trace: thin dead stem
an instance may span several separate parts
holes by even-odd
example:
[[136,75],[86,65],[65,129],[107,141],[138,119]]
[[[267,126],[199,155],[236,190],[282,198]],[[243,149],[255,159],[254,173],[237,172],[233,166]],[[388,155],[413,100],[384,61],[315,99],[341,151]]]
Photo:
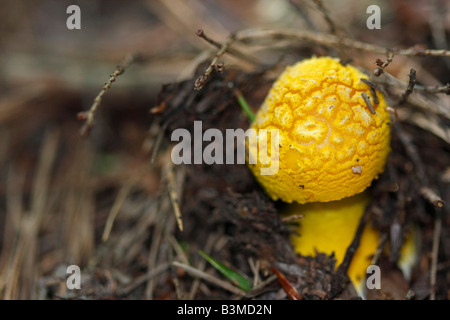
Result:
[[369,111],[372,113],[370,114],[374,114],[376,113],[374,108],[371,102],[370,103],[370,99],[364,91],[361,95],[362,95],[362,97],[366,104],[369,109]]
[[413,91],[414,87],[416,83],[416,71],[412,68],[410,69],[409,78],[409,82],[405,92],[403,94],[401,99],[398,104],[398,105],[402,105],[406,103],[409,97]]
[[335,34],[336,34],[338,29],[334,21],[331,17],[328,11],[321,0],[312,0],[315,5],[316,5],[318,10],[323,14],[325,19],[327,23],[330,28],[330,33]]
[[235,33],[235,41],[248,44],[255,43],[262,40],[292,39],[300,41],[308,41],[330,47],[342,46],[362,51],[384,54],[391,52],[396,55],[405,56],[441,56],[450,57],[450,50],[444,49],[430,49],[422,48],[417,46],[404,49],[391,49],[351,39],[347,38],[341,38],[333,35],[322,33],[313,32],[305,30],[279,29],[252,28],[241,30]]
[[254,297],[260,294],[263,289],[276,280],[277,280],[277,275],[274,274],[272,275],[263,281],[261,281],[258,285],[248,292],[247,292],[245,297],[248,298]]
[[[445,87],[427,87],[415,85],[412,91],[408,96],[408,104],[414,105],[423,110],[431,112],[434,114],[442,116],[449,120],[450,120],[450,109],[442,106],[431,99],[419,93],[416,91],[425,92],[437,91],[445,93],[444,89]],[[402,82],[395,77],[388,73],[384,71],[384,75],[378,78],[371,79],[373,82],[383,84],[389,85],[403,90],[407,90],[408,84]]]
[[[1,271],[2,275],[6,277],[6,282],[1,284],[0,289],[4,290],[3,295],[3,299],[33,299],[35,293],[33,289],[37,270],[35,266],[39,251],[38,242],[38,237],[44,215],[48,205],[49,192],[51,172],[57,151],[59,134],[57,130],[50,129],[46,132],[37,167],[33,185],[30,212],[21,214],[22,209],[16,213],[20,215],[20,220],[15,222],[20,223],[20,227],[15,229],[15,237],[17,240],[14,245],[12,255]],[[21,209],[22,205],[16,203]],[[10,214],[16,214],[15,211]]]
[[[204,248],[203,251],[208,254],[210,254],[213,248],[217,241],[217,234],[213,233],[209,235]],[[189,292],[188,297],[189,301],[194,299],[200,285],[200,278],[196,278],[193,283]],[[197,265],[197,269],[202,271],[206,268],[207,262],[205,259],[201,259]]]
[[[236,42],[249,45],[266,41],[271,41],[272,46],[274,41],[279,40],[287,40],[306,41],[334,48],[347,48],[356,50],[383,54],[387,54],[387,61],[377,60],[377,67],[374,72],[377,77],[381,75],[392,60],[394,55],[405,56],[441,56],[450,57],[450,51],[445,49],[430,49],[422,48],[417,46],[405,49],[395,49],[387,48],[335,35],[304,30],[252,28],[254,29],[248,29],[240,30],[230,35],[224,43],[219,47],[219,43],[205,36],[203,30],[198,30],[197,35],[204,39],[209,43],[219,48],[213,59],[210,64],[202,75],[196,79],[194,86],[194,90],[201,90],[206,83],[212,71],[216,68],[218,60],[225,52],[230,52],[232,44]],[[330,19],[332,28],[335,28],[334,24]],[[316,3],[322,5],[320,1],[314,0]]]
[[173,163],[172,161],[168,161],[166,167],[166,171],[165,169],[167,180],[167,185],[170,202],[171,202],[177,223],[178,227],[180,231],[183,231],[183,226],[182,213],[181,213],[178,193],[174,170]]
[[393,51],[388,50],[387,57],[386,61],[383,62],[381,59],[377,59],[374,63],[378,66],[377,67],[373,72],[373,74],[377,77],[378,77],[383,73],[385,69],[393,60],[394,55]]
[[174,261],[176,262],[172,262],[173,266],[178,267],[184,270],[190,274],[190,275],[204,280],[220,287],[238,296],[243,297],[245,296],[245,292],[242,290],[227,282],[217,278],[205,272],[180,262]]
[[442,215],[440,210],[438,210],[435,219],[432,248],[431,256],[430,279],[430,300],[436,300],[436,288],[437,274],[438,256],[440,239],[441,235],[442,223]]
[[[160,221],[155,224],[155,226],[152,237],[151,244],[148,256],[147,273],[148,278],[147,285],[145,293],[147,299],[153,299],[154,284],[155,285],[153,277],[149,277],[149,274],[156,268],[158,255],[163,237],[164,229],[164,225],[162,221]],[[167,212],[163,207],[167,206],[167,198],[161,198],[161,205],[160,212]],[[164,217],[158,217],[165,220]]]
[[434,190],[427,186],[423,186],[425,187],[420,188],[420,194],[432,204],[437,207],[439,208],[443,208],[445,205],[445,203],[439,195]]
[[132,63],[136,62],[138,56],[134,54],[129,54],[125,59],[122,65],[117,66],[117,67],[103,87],[95,98],[93,103],[88,111],[84,112],[80,112],[78,115],[78,119],[85,122],[80,131],[80,135],[84,137],[88,136],[94,124],[95,116],[103,97],[106,92],[112,85],[116,81],[117,77],[124,73],[128,69]]
[[411,109],[400,109],[398,111],[399,119],[404,122],[407,122],[425,130],[430,132],[444,141],[448,144],[450,144],[450,129],[437,115],[429,113],[425,115],[423,113],[411,111]]
[[61,180],[61,183],[54,188],[61,191],[60,199],[62,199],[63,209],[61,232],[63,241],[62,245],[65,249],[64,256],[65,260],[73,264],[84,265],[90,258],[95,246],[95,234],[93,220],[95,208],[94,190],[92,183],[90,171],[91,157],[89,145],[77,139],[73,146],[72,152],[66,155],[68,162],[66,166],[60,168],[59,174],[65,178]]
[[105,226],[102,236],[102,241],[105,242],[107,241],[111,232],[114,222],[124,203],[129,194],[136,182],[135,179],[131,179],[124,183],[119,192],[109,213]]
[[211,73],[217,64],[219,59],[228,49],[235,40],[235,35],[231,34],[215,55],[207,69],[205,70],[204,74],[199,77],[195,82],[194,86],[194,90],[201,90],[205,85]]
[[252,286],[253,288],[257,286],[260,282],[260,278],[259,274],[260,268],[260,260],[258,259],[255,261],[251,256],[248,260],[248,262],[254,276],[253,279],[253,284]]
[[167,263],[162,263],[157,266],[152,270],[149,272],[138,277],[130,284],[119,291],[119,296],[128,296],[131,292],[135,290],[146,282],[155,277],[163,273],[169,269],[171,264]]
[[[254,57],[248,55],[236,49],[236,48],[229,47],[227,48],[226,48],[225,52],[253,65],[260,65],[263,64]],[[207,36],[203,29],[198,29],[196,35],[201,38],[218,49],[222,49],[222,44]]]
[[380,238],[377,249],[376,250],[372,259],[371,265],[377,265],[378,261],[382,254],[386,243],[388,239],[388,237],[387,233],[383,233]]
[[[432,94],[443,93],[449,95],[450,93],[450,83],[442,86],[427,86],[419,85],[415,84],[413,88],[413,92],[431,93]],[[401,81],[392,75],[386,72],[383,73],[387,76],[385,78],[381,77],[377,79],[373,79],[375,83],[386,84],[402,89],[407,89],[409,84],[410,83],[405,83]]]

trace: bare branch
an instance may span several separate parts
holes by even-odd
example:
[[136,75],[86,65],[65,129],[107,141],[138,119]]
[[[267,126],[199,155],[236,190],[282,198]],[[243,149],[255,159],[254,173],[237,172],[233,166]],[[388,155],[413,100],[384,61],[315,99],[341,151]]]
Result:
[[368,107],[370,112],[373,114],[375,114],[376,113],[374,108],[370,101],[370,99],[364,91],[361,95],[363,99]]
[[410,69],[409,78],[409,82],[407,87],[406,90],[402,96],[401,100],[399,101],[398,105],[402,105],[405,104],[408,98],[413,91],[414,87],[416,83],[416,71],[412,68]]
[[213,276],[203,271],[190,266],[179,262],[175,261],[171,264],[174,266],[182,269],[194,277],[202,279],[218,286],[232,293],[242,297],[245,296],[245,292],[237,287],[228,282],[224,281]]
[[436,300],[436,288],[435,288],[437,281],[437,269],[438,259],[439,245],[441,236],[442,224],[442,215],[440,209],[437,212],[437,217],[435,218],[435,222],[433,236],[432,249],[431,256],[430,279],[430,300]]
[[222,45],[220,49],[215,55],[209,66],[204,73],[204,74],[197,78],[194,85],[194,90],[201,90],[204,86],[216,64],[217,64],[218,60],[227,50],[235,40],[235,39],[234,35],[230,35],[225,43]]
[[319,11],[323,14],[326,21],[330,28],[330,33],[335,34],[338,29],[335,23],[331,17],[328,11],[323,4],[321,0],[313,0]]
[[392,62],[394,54],[392,51],[389,51],[388,54],[386,61],[383,62],[381,59],[377,59],[375,62],[375,63],[377,66],[377,68],[373,71],[374,75],[378,77],[383,73],[385,68]]
[[342,46],[352,48],[356,50],[385,54],[391,52],[396,55],[405,56],[441,56],[450,57],[450,50],[444,49],[427,49],[420,46],[416,46],[404,49],[391,49],[351,39],[338,37],[333,35],[322,33],[313,32],[305,30],[281,29],[275,29],[256,28],[252,29],[246,29],[236,32],[235,36],[235,40],[240,42],[249,44],[258,40],[283,39],[293,39],[301,41],[308,41],[323,45],[330,47]]
[[167,184],[170,202],[172,203],[172,205],[177,223],[178,226],[180,231],[183,231],[183,223],[178,194],[176,188],[175,174],[172,161],[168,161],[166,167]]
[[445,202],[442,199],[434,190],[427,186],[420,188],[420,194],[431,203],[435,206],[439,208],[443,208],[445,206]]
[[[415,84],[413,92],[432,93],[430,94],[444,93],[448,95],[450,95],[450,83],[445,84],[447,85],[439,86],[427,86],[419,85]],[[402,82],[396,78],[392,75],[386,72],[383,73],[387,76],[385,78],[381,77],[373,80],[381,84],[388,84],[402,89],[406,89],[408,86],[408,84]],[[365,80],[366,79],[360,79],[364,82],[368,84]]]
[[426,93],[430,93],[434,94],[441,93],[445,93],[446,95],[450,95],[450,83],[445,84],[447,85],[441,86],[422,86],[416,85],[414,88],[415,91],[420,91]]
[[370,87],[370,91],[373,98],[374,104],[377,105],[379,104],[379,100],[376,91],[377,87],[376,84],[366,79],[362,78],[361,81],[365,83]]
[[409,108],[398,109],[393,109],[397,114],[400,121],[407,122],[428,131],[441,139],[450,145],[450,128],[445,123],[438,115],[431,113],[427,112],[425,117],[424,113],[415,111]]
[[[225,52],[226,52],[242,60],[252,64],[255,65],[261,65],[262,63],[255,58],[249,56],[238,50],[234,48],[228,47]],[[205,41],[219,49],[223,48],[222,47],[222,44],[212,39],[208,36],[205,33],[203,29],[199,29],[196,33],[199,37],[205,40]]]
[[[442,116],[445,118],[450,120],[450,110],[444,106],[436,103],[430,99],[415,91],[429,92],[434,89],[438,88],[440,92],[445,92],[445,87],[426,87],[415,85],[412,93],[408,97],[408,103],[416,106],[425,111],[430,111],[435,114]],[[408,88],[408,84],[406,84],[399,80],[397,78],[385,71],[382,77],[374,77],[370,79],[377,84],[386,84],[398,88],[406,90]]]
[[127,56],[124,61],[122,65],[117,66],[115,70],[110,76],[109,80],[107,81],[94,100],[93,104],[89,110],[85,112],[81,112],[77,114],[78,119],[85,122],[83,126],[80,131],[80,135],[84,137],[88,136],[90,131],[94,124],[95,115],[101,102],[103,97],[106,92],[112,85],[116,80],[117,77],[125,72],[125,71],[132,63],[136,61],[137,56],[132,54]]

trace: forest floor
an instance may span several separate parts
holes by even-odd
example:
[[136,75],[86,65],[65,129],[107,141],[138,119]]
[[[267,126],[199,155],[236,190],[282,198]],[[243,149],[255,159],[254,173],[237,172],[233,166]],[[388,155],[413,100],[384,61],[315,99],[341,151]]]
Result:
[[[369,1],[248,1],[134,1],[131,6],[122,1],[77,1],[81,11],[81,30],[68,30],[66,25],[68,1],[41,0],[32,2],[8,0],[8,9],[0,11],[0,235],[0,299],[225,299],[353,299],[357,294],[335,267],[334,258],[321,253],[315,258],[296,255],[290,242],[291,224],[279,215],[283,203],[270,200],[245,165],[173,165],[171,133],[179,127],[193,132],[194,120],[202,120],[203,129],[247,129],[250,123],[239,102],[242,96],[256,113],[276,77],[288,65],[313,55],[338,57],[364,70],[385,94],[393,115],[392,148],[385,173],[370,186],[373,221],[385,241],[403,238],[405,227],[414,222],[420,229],[420,257],[408,282],[391,261],[395,251],[378,258],[383,268],[382,289],[370,292],[369,299],[450,299],[450,94],[450,56],[448,44],[450,32],[449,1],[374,1],[381,9],[381,29],[367,29]],[[199,254],[200,250],[251,281],[251,289],[245,290],[219,272]],[[81,270],[81,290],[67,288],[67,266],[76,264]],[[383,74],[374,76],[377,60]],[[409,78],[411,68],[417,72]]]

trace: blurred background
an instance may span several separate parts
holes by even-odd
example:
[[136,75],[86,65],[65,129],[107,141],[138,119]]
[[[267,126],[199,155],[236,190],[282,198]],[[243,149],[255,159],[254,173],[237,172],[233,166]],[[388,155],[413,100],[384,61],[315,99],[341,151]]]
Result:
[[[388,48],[404,48],[421,45],[431,48],[448,49],[450,22],[450,3],[444,0],[384,1],[335,0],[322,2],[305,0],[278,1],[264,0],[144,0],[140,1],[108,0],[3,0],[0,12],[0,299],[128,298],[133,299],[179,299],[177,280],[187,278],[182,270],[170,268],[171,261],[205,246],[211,253],[227,247],[227,225],[218,223],[200,225],[202,218],[183,216],[186,232],[182,234],[178,231],[165,187],[167,154],[163,147],[151,165],[151,160],[160,127],[155,125],[155,116],[150,110],[161,106],[161,89],[164,84],[193,80],[200,64],[213,57],[217,49],[195,34],[201,28],[212,39],[222,44],[232,32],[250,27],[286,28],[336,34]],[[406,84],[410,67],[416,69],[419,83],[428,86],[442,86],[450,81],[450,59],[440,57],[413,57],[397,56],[387,70]],[[312,54],[337,54],[335,50],[311,44],[293,43],[252,47],[245,53],[257,57],[266,66],[291,63]],[[447,186],[440,195],[448,200],[450,176],[448,118],[442,124],[429,130],[437,143],[431,142],[438,172],[429,178]],[[77,120],[77,114],[90,108],[95,98],[116,67],[130,54],[141,54],[143,61],[130,65],[105,94],[95,118],[95,123],[88,138],[81,138],[79,132],[84,122]],[[439,279],[442,284],[438,292],[441,299],[448,298],[450,243],[448,209],[442,221]],[[72,291],[66,289],[66,266],[79,265],[83,272],[83,289]],[[256,73],[259,67],[225,53],[220,61],[244,74]],[[224,292],[200,283],[184,297],[195,298],[214,297],[229,298]],[[210,186],[180,207],[187,212],[194,211],[195,203],[223,196]],[[257,109],[275,76],[270,74],[261,81],[261,90],[249,90],[249,101]],[[81,8],[81,30],[68,30],[66,8],[73,3]],[[381,8],[381,30],[368,30],[366,8],[374,3]],[[376,59],[386,57],[368,52],[357,52],[350,57],[360,67],[372,70]],[[176,169],[173,184],[182,194],[182,182],[189,173]],[[433,102],[448,111],[450,97],[442,94]],[[424,248],[423,270],[429,270],[429,242]],[[415,118],[416,126],[427,127]],[[434,229],[430,229],[427,240],[432,238]],[[423,223],[434,226],[430,218]]]

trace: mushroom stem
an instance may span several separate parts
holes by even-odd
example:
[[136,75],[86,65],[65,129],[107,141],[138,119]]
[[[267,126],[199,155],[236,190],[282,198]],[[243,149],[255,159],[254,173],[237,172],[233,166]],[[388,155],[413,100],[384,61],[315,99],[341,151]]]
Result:
[[[291,204],[286,207],[283,215],[289,216],[302,214],[302,218],[298,220],[298,226],[291,238],[295,251],[304,256],[315,256],[318,252],[330,255],[335,254],[337,274],[342,270],[343,274],[347,274],[358,295],[365,300],[367,295],[366,277],[368,268],[372,263],[372,259],[377,251],[381,236],[379,231],[371,225],[369,215],[365,215],[370,199],[367,191],[341,200],[323,203],[317,202],[302,205],[298,204]],[[412,228],[411,232],[407,234],[397,263],[407,281],[410,277],[412,269],[418,259],[418,234],[416,228]],[[348,251],[350,247],[355,249],[352,256]]]
[[[318,251],[329,255],[334,254],[336,261],[336,268],[342,266],[346,256],[347,249],[352,243],[358,230],[359,223],[369,202],[369,198],[366,192],[340,200],[325,203],[315,202],[302,205],[298,204],[289,205],[285,214],[289,215],[296,214],[302,214],[303,218],[299,221],[299,225],[296,233],[291,238],[295,251],[302,255],[309,256],[315,256]],[[380,235],[378,231],[367,223],[360,232],[361,233],[359,245],[348,263],[347,273],[359,296],[365,297],[365,279],[367,267],[371,264],[372,256],[376,252]]]

